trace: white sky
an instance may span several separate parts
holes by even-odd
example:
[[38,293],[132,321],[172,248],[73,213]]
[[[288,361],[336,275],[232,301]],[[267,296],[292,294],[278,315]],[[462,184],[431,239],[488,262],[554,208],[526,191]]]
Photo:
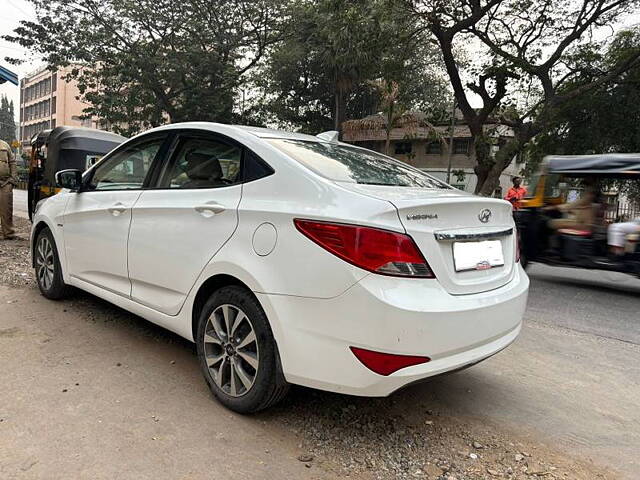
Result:
[[[19,78],[40,67],[41,63],[39,59],[17,45],[0,39],[0,64],[18,74]],[[0,7],[2,14],[0,17],[0,36],[12,33],[15,28],[19,26],[19,21],[25,19],[35,19],[34,9],[30,3],[26,0],[0,0],[2,4]],[[6,94],[8,98],[13,100],[16,107],[16,116],[18,115],[19,93],[19,88],[7,82],[0,86],[0,95]],[[640,11],[634,15],[627,17],[620,26],[622,28],[640,24]],[[9,65],[3,59],[8,56],[27,60],[19,66]],[[611,34],[611,29],[606,28],[597,35],[607,36]],[[471,103],[480,105],[479,99],[470,97]]]
[[[19,78],[32,71],[41,64],[36,59],[32,59],[26,51],[19,46],[0,39],[0,64],[6,68],[18,74]],[[19,21],[25,19],[35,19],[34,11],[30,3],[25,0],[0,0],[2,13],[0,16],[0,36],[12,33],[15,28],[19,26]],[[6,94],[9,99],[14,101],[16,108],[16,118],[18,115],[19,93],[19,88],[12,84],[6,82],[0,86],[0,95]],[[6,56],[30,60],[19,66],[9,65],[4,60]]]

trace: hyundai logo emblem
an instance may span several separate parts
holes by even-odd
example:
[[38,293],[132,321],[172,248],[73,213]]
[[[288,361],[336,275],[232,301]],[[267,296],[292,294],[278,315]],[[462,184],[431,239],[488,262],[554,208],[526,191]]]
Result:
[[479,213],[478,218],[480,222],[485,223],[489,222],[490,218],[491,218],[492,214],[491,210],[487,209],[484,209]]

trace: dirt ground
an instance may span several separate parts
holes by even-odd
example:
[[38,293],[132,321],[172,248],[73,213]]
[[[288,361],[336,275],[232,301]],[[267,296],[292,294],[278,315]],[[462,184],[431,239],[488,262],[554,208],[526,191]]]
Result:
[[34,285],[35,283],[30,263],[28,244],[29,235],[31,224],[28,220],[20,217],[14,216],[14,222],[17,238],[13,240],[2,240],[0,234],[0,285],[15,287],[22,287]]
[[264,413],[243,417],[228,411],[213,401],[199,372],[193,344],[94,297],[77,291],[71,299],[55,303],[40,297],[34,283],[27,250],[28,221],[17,219],[21,240],[0,241],[0,360],[2,367],[0,398],[0,479],[182,479],[345,478],[380,479],[417,478],[450,480],[507,479],[615,479],[618,474],[600,467],[531,431],[461,413],[449,407],[436,382],[400,391],[388,398],[370,399],[344,396],[295,387],[283,403]]

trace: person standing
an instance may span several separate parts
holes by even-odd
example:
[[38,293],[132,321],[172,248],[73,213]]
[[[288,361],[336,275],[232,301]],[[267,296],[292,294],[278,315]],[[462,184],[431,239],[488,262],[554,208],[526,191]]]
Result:
[[520,202],[525,196],[527,192],[526,188],[521,186],[521,177],[517,176],[512,179],[513,186],[508,190],[507,194],[504,199],[508,201],[512,204],[514,210],[518,210],[521,206]]
[[13,227],[13,187],[17,185],[17,168],[15,159],[11,147],[4,141],[0,139],[0,218],[1,228],[4,239],[11,239],[15,238],[15,233]]

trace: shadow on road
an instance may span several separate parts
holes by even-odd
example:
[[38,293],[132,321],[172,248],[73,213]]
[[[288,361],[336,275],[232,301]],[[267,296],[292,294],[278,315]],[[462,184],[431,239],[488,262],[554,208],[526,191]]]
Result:
[[527,272],[530,276],[541,282],[565,286],[574,287],[599,293],[605,292],[623,296],[631,295],[637,297],[640,293],[640,279],[629,274],[591,270],[563,269],[557,272],[553,272],[552,267],[544,268],[544,273],[542,273],[540,268],[534,269]]

